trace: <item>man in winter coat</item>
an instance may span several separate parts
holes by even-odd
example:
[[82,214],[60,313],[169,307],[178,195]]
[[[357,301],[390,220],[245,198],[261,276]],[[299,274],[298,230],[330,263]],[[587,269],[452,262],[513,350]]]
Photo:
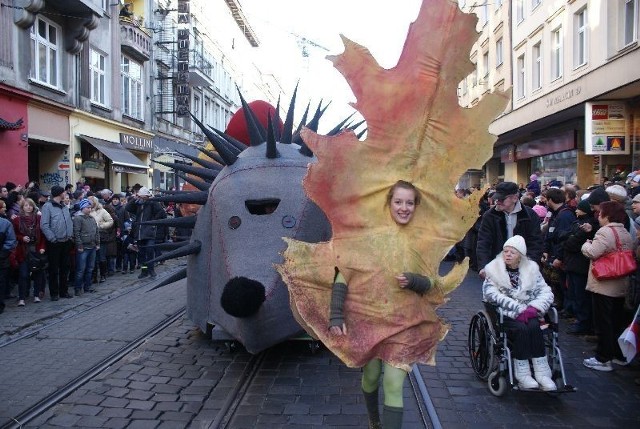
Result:
[[141,187],[130,202],[125,207],[126,211],[135,215],[136,220],[133,227],[133,234],[139,249],[140,264],[142,269],[138,278],[142,279],[146,277],[156,278],[156,274],[154,268],[154,263],[149,263],[154,257],[154,250],[151,246],[155,244],[157,226],[153,225],[145,225],[143,222],[162,219],[166,217],[166,213],[160,204],[152,199],[150,190],[145,187]]
[[485,276],[484,267],[502,251],[504,243],[510,238],[517,234],[525,239],[528,257],[536,262],[540,260],[542,254],[543,246],[539,219],[536,213],[529,207],[522,205],[519,200],[519,189],[517,184],[513,182],[501,182],[496,187],[496,192],[491,196],[496,205],[484,213],[478,233],[478,239],[476,251],[477,263],[480,270],[479,274],[483,279]]
[[73,246],[73,226],[71,216],[69,210],[62,202],[65,196],[64,188],[56,185],[51,188],[51,200],[42,207],[41,223],[41,230],[45,236],[47,241],[46,245],[49,263],[49,287],[51,299],[56,302],[59,297],[66,298],[72,298],[68,293],[68,281],[70,252]]
[[16,247],[17,243],[15,232],[12,223],[4,217],[0,217],[0,314],[4,311],[5,306],[4,301],[5,293],[6,295],[9,282],[9,270],[10,264],[9,259],[11,251]]
[[550,209],[552,214],[548,222],[548,227],[544,239],[544,249],[541,261],[544,264],[549,264],[557,271],[559,279],[559,285],[551,285],[556,299],[563,307],[564,314],[573,317],[575,311],[572,293],[565,294],[565,282],[566,278],[563,265],[564,259],[564,249],[562,245],[571,230],[573,224],[576,219],[574,212],[566,204],[566,195],[563,190],[556,188],[550,188],[546,195],[548,208]]

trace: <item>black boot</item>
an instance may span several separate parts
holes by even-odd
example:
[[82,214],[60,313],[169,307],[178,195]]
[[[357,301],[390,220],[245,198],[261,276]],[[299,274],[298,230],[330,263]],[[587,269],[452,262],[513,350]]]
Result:
[[101,283],[106,281],[107,269],[107,262],[105,261],[103,262],[99,262],[100,278],[99,282]]
[[399,429],[402,427],[403,415],[403,407],[391,407],[384,404],[383,411],[383,429]]
[[380,420],[378,401],[379,392],[378,388],[373,392],[368,393],[363,390],[363,394],[368,414],[369,424],[369,429],[381,429],[382,427]]

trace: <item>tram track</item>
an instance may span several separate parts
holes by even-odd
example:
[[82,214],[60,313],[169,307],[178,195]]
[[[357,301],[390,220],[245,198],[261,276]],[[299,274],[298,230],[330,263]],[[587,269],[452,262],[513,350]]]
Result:
[[58,404],[64,399],[100,373],[122,359],[150,338],[159,333],[184,316],[187,308],[184,307],[179,310],[168,317],[99,362],[51,394],[43,398],[35,404],[22,412],[16,416],[9,422],[0,427],[2,429],[19,429],[37,417]]
[[[16,331],[11,334],[7,334],[0,337],[0,349],[8,346],[25,339],[30,338],[51,327],[82,315],[94,309],[142,289],[150,286],[149,282],[141,282],[139,285],[129,288],[125,291],[110,294],[105,298],[95,302],[91,302],[78,306],[83,308],[67,310],[63,312],[37,320],[33,323]],[[183,268],[184,264],[169,270],[160,277],[159,280],[166,277]]]

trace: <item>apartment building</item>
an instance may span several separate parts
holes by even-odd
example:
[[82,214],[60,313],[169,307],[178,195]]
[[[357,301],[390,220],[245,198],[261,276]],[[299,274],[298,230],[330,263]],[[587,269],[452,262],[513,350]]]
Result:
[[[472,107],[476,105],[484,94],[496,91],[500,92],[505,91],[512,87],[510,7],[508,1],[496,0],[491,2],[460,0],[459,4],[462,10],[468,13],[475,12],[478,16],[477,30],[479,31],[479,37],[471,49],[470,58],[475,67],[474,71],[460,83],[458,90],[461,106]],[[484,178],[487,174],[482,170],[470,170],[460,179],[459,186],[463,188],[468,188],[484,183]],[[499,169],[499,159],[491,159],[485,167],[486,171],[498,173]]]
[[[576,183],[584,187],[640,166],[640,119],[640,49],[638,45],[638,29],[640,18],[638,0],[512,0],[499,6],[507,9],[510,25],[510,38],[508,51],[512,88],[512,100],[506,112],[491,125],[490,131],[498,136],[493,159],[485,165],[483,180],[488,183],[504,179],[526,184],[531,173],[537,173],[543,183],[553,180]],[[460,2],[480,15],[485,3]],[[471,106],[473,101],[462,98],[462,105]],[[497,67],[489,55],[489,69]],[[496,16],[489,13],[488,27]],[[476,70],[482,74],[482,61]]]
[[[173,173],[151,163],[161,155],[168,161],[188,162],[177,152],[198,154],[194,146],[203,144],[204,138],[189,118],[190,112],[212,126],[223,129],[231,115],[240,105],[235,87],[248,88],[248,96],[272,100],[277,98],[278,84],[264,79],[255,66],[247,67],[251,57],[250,48],[257,42],[236,0],[199,1],[195,0],[17,0],[1,3],[0,14],[0,142],[4,150],[0,162],[0,180],[21,183],[36,179],[44,190],[56,185],[87,183],[95,189],[106,187],[119,191],[136,183],[166,188],[177,185]],[[202,5],[218,7],[213,13]],[[225,28],[223,33],[214,30]]]

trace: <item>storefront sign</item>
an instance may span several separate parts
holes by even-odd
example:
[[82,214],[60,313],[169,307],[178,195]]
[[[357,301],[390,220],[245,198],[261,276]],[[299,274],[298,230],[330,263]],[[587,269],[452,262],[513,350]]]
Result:
[[190,27],[190,7],[189,0],[178,0],[178,6],[177,57],[177,74],[175,96],[176,113],[178,117],[185,117],[189,115],[190,105],[189,68]]
[[577,86],[573,88],[564,88],[548,96],[546,99],[545,107],[548,108],[565,102],[576,96],[580,95],[582,89],[581,86]]
[[133,135],[124,133],[120,133],[120,143],[128,149],[147,152],[152,153],[154,149],[153,148],[153,140],[148,138]]
[[627,127],[627,111],[625,103],[620,101],[596,101],[585,103],[585,153],[588,155],[611,155],[630,154],[630,145],[628,144]]

